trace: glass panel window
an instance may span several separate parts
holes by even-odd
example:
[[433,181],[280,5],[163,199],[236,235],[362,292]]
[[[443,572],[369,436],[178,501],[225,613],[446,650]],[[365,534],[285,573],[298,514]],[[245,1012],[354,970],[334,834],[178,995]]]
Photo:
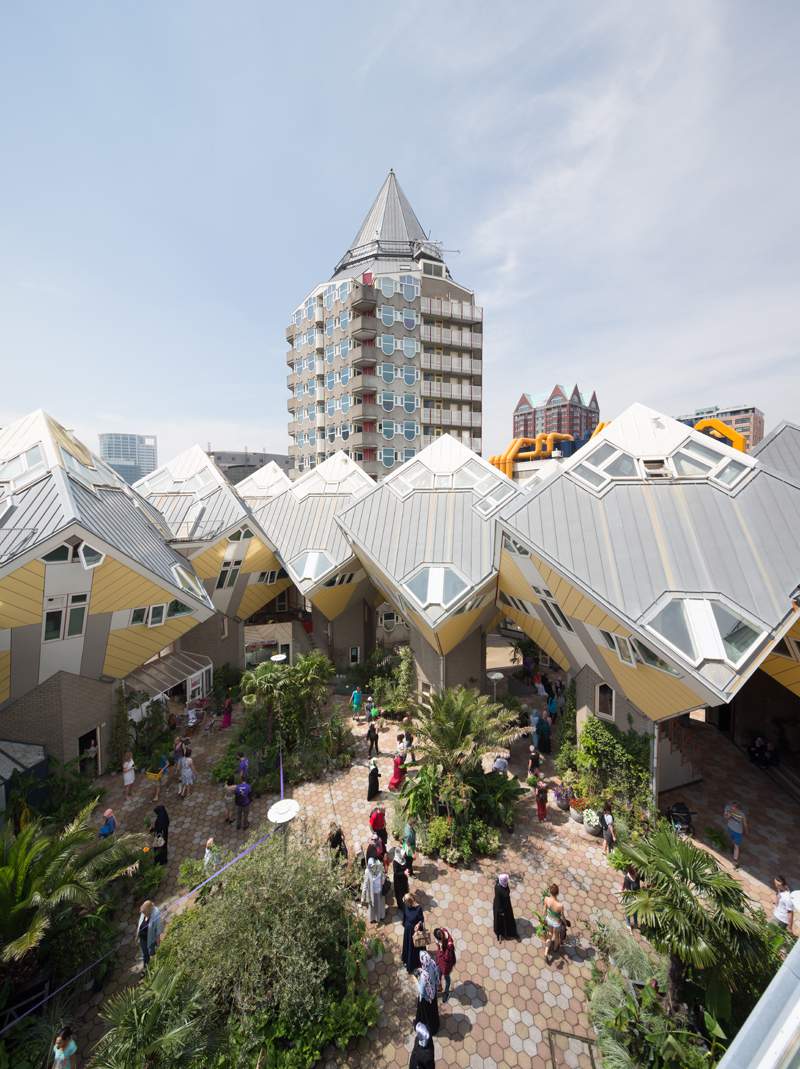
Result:
[[714,600],[711,607],[720,633],[727,658],[735,664],[742,660],[760,638],[760,633],[722,604]]
[[45,615],[44,638],[45,642],[57,640],[61,638],[61,632],[63,617],[63,610],[59,609],[47,611]]
[[614,460],[607,464],[604,470],[606,474],[617,477],[634,477],[638,474],[634,458],[625,453],[620,453]]
[[408,330],[412,330],[416,325],[417,320],[416,317],[416,312],[412,309],[403,308],[402,313],[402,322],[404,327]]
[[169,603],[166,616],[171,617],[181,616],[191,614],[192,609],[177,599]]
[[412,394],[405,394],[403,400],[403,406],[406,412],[413,413],[416,409],[416,397]]
[[680,673],[671,666],[653,651],[644,643],[637,639],[631,639],[635,655],[644,665],[663,671],[675,676],[680,676]]
[[721,461],[722,455],[716,451],[705,446],[693,440],[688,440],[681,449],[706,462],[709,467],[714,467]]
[[607,480],[601,473],[595,471],[586,464],[581,463],[572,469],[574,473],[595,487],[603,486]]
[[69,562],[71,554],[69,545],[61,545],[44,556],[42,560],[49,563],[54,563]]
[[416,454],[416,450],[414,448],[410,448],[406,447],[403,451],[403,457],[404,463],[414,458]]
[[147,611],[147,607],[142,607],[140,608],[136,608],[132,610],[130,622],[132,626],[146,623]]
[[673,646],[693,660],[695,656],[694,646],[689,629],[684,605],[681,599],[673,599],[651,619],[649,626]]
[[386,355],[392,355],[395,350],[395,345],[396,341],[393,335],[388,335],[384,334],[378,339],[380,348],[384,353]]
[[396,459],[396,454],[394,449],[390,448],[382,448],[379,452],[381,462],[386,469],[394,466]]
[[392,327],[395,321],[395,310],[392,306],[386,305],[381,305],[379,316],[385,326]]
[[417,343],[415,339],[406,337],[402,341],[402,345],[404,356],[409,359],[413,358],[416,354],[417,350]]
[[149,618],[148,623],[150,627],[159,626],[164,622],[165,610],[166,606],[161,604],[151,606],[149,612]]
[[412,441],[417,437],[417,423],[410,421],[405,421],[403,427],[403,433],[406,440]]
[[606,461],[616,453],[616,448],[605,441],[585,459],[596,467],[600,467]]
[[685,477],[701,477],[707,475],[711,468],[701,460],[682,452],[677,452],[672,458],[676,468],[678,475]]
[[602,718],[612,720],[614,719],[614,692],[612,688],[604,683],[600,683],[597,688],[596,715]]
[[386,440],[392,439],[395,435],[395,424],[393,420],[383,420],[381,426],[381,433]]
[[716,478],[726,486],[731,486],[748,470],[747,466],[735,460],[729,460],[716,475]]
[[388,383],[393,383],[395,376],[395,368],[393,364],[385,363],[380,365],[378,371],[379,375]]
[[418,373],[416,369],[412,367],[404,367],[402,370],[402,376],[404,383],[409,386],[413,385],[417,381]]
[[340,374],[340,380],[343,385],[347,384],[350,380],[351,376],[351,370],[348,368],[343,368]]

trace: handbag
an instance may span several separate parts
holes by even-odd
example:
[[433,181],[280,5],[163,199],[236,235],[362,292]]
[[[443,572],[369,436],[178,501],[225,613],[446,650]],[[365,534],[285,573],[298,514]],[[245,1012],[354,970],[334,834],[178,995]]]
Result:
[[388,898],[391,894],[392,890],[392,881],[388,877],[384,877],[384,880],[382,886],[382,894],[384,898]]
[[155,833],[153,840],[153,848],[158,849],[165,847],[165,839],[161,833]]
[[414,931],[412,939],[414,948],[423,949],[427,947],[430,941],[430,934],[423,928]]

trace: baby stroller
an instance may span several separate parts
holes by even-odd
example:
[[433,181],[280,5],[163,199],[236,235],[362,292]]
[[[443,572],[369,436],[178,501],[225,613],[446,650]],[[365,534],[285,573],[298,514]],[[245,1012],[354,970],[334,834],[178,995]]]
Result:
[[671,825],[677,834],[683,836],[694,836],[695,831],[692,819],[694,814],[684,802],[676,802],[667,809],[666,816]]

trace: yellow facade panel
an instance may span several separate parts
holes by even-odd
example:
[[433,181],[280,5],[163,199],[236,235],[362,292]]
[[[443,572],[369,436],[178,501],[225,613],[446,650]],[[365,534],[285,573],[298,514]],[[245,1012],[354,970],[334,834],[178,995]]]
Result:
[[692,710],[703,704],[705,700],[682,681],[657,669],[641,665],[634,667],[624,665],[609,649],[598,646],[597,650],[609,666],[612,675],[622,687],[625,697],[650,719],[654,721]]
[[559,646],[544,623],[512,607],[503,606],[502,614],[513,620],[520,626],[528,637],[534,642],[557,664],[563,669],[568,669],[570,662],[568,656]]
[[322,587],[309,598],[313,604],[328,620],[332,620],[339,616],[349,605],[359,584],[355,582],[338,586]]
[[283,579],[273,584],[252,584],[247,587],[240,601],[237,614],[241,620],[246,620],[266,605],[281,592],[291,586],[291,580]]
[[123,678],[136,668],[187,632],[199,622],[194,617],[187,616],[170,620],[158,627],[137,626],[110,632],[107,645],[103,673],[113,678]]
[[94,571],[89,610],[90,614],[95,614],[168,602],[175,598],[175,593],[151,581],[115,559],[109,557]]
[[224,538],[209,548],[201,552],[190,560],[196,573],[201,580],[216,578],[219,574],[224,557],[229,544],[228,539]]
[[538,557],[531,555],[531,559],[558,603],[567,616],[603,629],[613,631],[626,637],[630,636],[631,632],[567,580]]
[[760,666],[761,670],[798,696],[800,696],[800,665],[790,659],[771,653]]
[[9,698],[10,692],[11,670],[11,652],[10,651],[0,651],[0,704]]
[[274,552],[266,546],[256,537],[247,541],[247,552],[241,570],[243,574],[259,573],[265,571],[278,570],[281,566]]
[[487,606],[483,606],[469,612],[458,614],[437,627],[436,632],[438,643],[443,655],[448,654],[474,630]]
[[500,558],[498,582],[499,589],[510,596],[526,600],[539,600],[533,593],[531,586],[514,558],[507,550],[503,549]]
[[12,573],[0,580],[0,628],[4,629],[40,623],[43,615],[45,564],[37,559],[22,566]]

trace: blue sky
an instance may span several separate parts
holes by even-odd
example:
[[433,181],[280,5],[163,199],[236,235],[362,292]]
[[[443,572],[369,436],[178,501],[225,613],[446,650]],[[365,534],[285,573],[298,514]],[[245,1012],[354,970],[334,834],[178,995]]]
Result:
[[0,424],[42,406],[95,447],[100,430],[157,433],[162,460],[189,444],[286,450],[285,324],[307,289],[326,278],[350,241],[390,166],[394,168],[424,227],[444,243],[454,277],[475,289],[485,309],[485,453],[505,446],[519,392],[544,392],[557,381],[597,390],[604,418],[637,399],[672,414],[710,403],[755,402],[765,411],[768,425],[800,417],[800,249],[797,232],[800,6],[790,3],[502,3],[302,4],[195,3],[4,4],[0,16]]

